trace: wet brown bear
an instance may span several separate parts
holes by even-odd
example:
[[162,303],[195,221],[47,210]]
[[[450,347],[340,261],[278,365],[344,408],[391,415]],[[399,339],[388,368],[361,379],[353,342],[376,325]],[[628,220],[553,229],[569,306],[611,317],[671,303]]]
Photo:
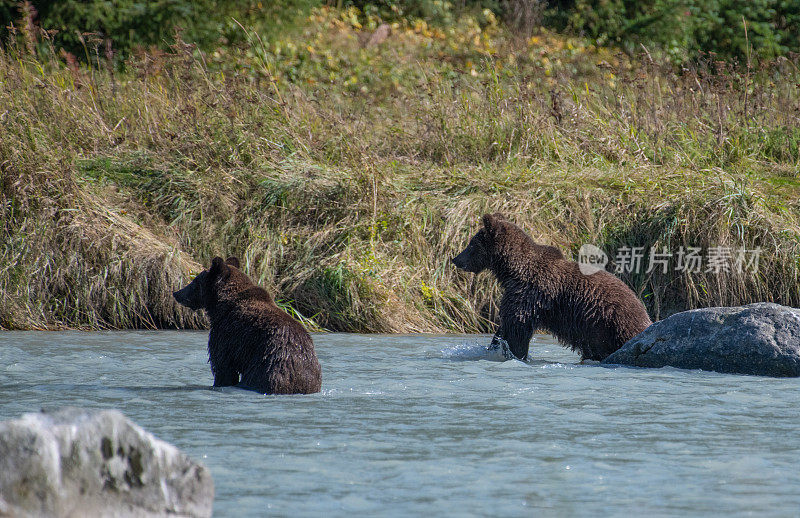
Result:
[[234,256],[225,261],[215,256],[209,269],[202,272],[187,286],[173,294],[179,303],[194,310],[205,309],[210,319],[211,325],[208,347],[210,364],[214,379],[214,386],[230,386],[235,385],[263,393],[282,394],[319,392],[321,387],[321,370],[310,335],[296,320],[275,305],[272,298],[267,291],[255,285],[239,268],[239,261]]
[[608,272],[602,271],[589,275],[582,274],[577,263],[565,259],[559,250],[550,246],[538,245],[520,228],[499,214],[483,216],[483,227],[471,240],[465,250],[452,260],[457,267],[475,273],[488,269],[494,273],[504,290],[500,306],[500,326],[492,341],[493,345],[498,346],[501,339],[508,343],[511,354],[520,359],[527,359],[530,339],[535,330],[550,331],[559,341],[580,353],[583,359],[602,360],[652,323],[642,303],[623,282]]

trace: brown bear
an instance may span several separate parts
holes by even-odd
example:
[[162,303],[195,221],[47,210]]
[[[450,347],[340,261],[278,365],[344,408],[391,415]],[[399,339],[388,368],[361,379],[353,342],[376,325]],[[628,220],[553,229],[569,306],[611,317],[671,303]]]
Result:
[[239,268],[239,261],[234,256],[225,261],[220,257],[214,257],[209,269],[197,275],[190,284],[173,294],[176,301],[194,310],[205,309],[210,319],[210,330],[208,348],[210,365],[214,378],[214,386],[238,386],[263,393],[275,394],[318,393],[321,387],[321,368],[316,355],[311,337],[304,327],[276,305],[267,291],[256,285]]
[[504,291],[500,306],[500,326],[492,341],[493,346],[499,346],[502,340],[507,343],[511,353],[518,359],[527,359],[530,339],[536,330],[548,331],[564,344],[581,354],[582,359],[603,360],[652,323],[642,303],[622,281],[604,270],[584,276],[577,263],[566,259],[557,248],[537,244],[519,227],[497,213],[483,216],[483,227],[471,240],[465,250],[451,260],[459,268],[476,274],[487,268],[497,277]]

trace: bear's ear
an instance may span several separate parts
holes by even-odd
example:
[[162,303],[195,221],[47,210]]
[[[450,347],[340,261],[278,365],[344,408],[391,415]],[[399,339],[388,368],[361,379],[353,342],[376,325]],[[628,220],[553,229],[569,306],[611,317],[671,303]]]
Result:
[[482,219],[484,227],[489,235],[494,236],[498,234],[502,227],[502,222],[507,221],[504,216],[499,213],[495,213],[493,214],[488,214],[484,215]]
[[211,266],[209,271],[210,277],[214,277],[224,272],[229,267],[225,263],[221,257],[218,256],[213,258]]
[[240,262],[238,258],[234,256],[231,256],[227,258],[225,262],[229,265],[238,268],[240,268]]

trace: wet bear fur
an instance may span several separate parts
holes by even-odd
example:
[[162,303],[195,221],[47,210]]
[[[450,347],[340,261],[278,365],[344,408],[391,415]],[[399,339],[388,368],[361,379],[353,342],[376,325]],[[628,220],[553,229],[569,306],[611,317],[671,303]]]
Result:
[[321,387],[321,368],[315,353],[312,339],[304,327],[276,305],[268,292],[255,284],[239,268],[239,261],[234,256],[225,261],[215,256],[209,269],[197,275],[189,285],[174,293],[177,302],[194,310],[205,309],[210,319],[210,330],[208,346],[209,360],[214,378],[214,386],[238,386],[263,393],[275,394],[318,393]]
[[652,323],[642,303],[624,283],[612,274],[602,271],[584,276],[576,262],[565,259],[561,252],[555,247],[536,244],[523,230],[498,213],[482,216],[483,227],[471,240],[465,250],[451,260],[458,268],[475,273],[488,269],[495,275],[504,291],[500,304],[500,326],[493,339],[493,345],[500,345],[500,338],[506,342],[515,358],[527,359],[531,335],[538,330],[548,331],[562,343],[581,355],[582,359],[603,360]]

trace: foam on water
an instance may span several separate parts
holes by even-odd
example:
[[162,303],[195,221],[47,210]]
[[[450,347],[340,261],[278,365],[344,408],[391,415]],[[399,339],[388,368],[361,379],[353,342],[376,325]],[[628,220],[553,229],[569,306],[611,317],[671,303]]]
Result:
[[[559,362],[545,361],[530,356],[527,360],[523,361],[516,359],[510,349],[508,343],[500,338],[499,344],[490,343],[489,345],[484,345],[483,343],[469,340],[463,342],[452,344],[447,344],[440,352],[442,358],[457,361],[475,361],[484,360],[496,362],[504,362],[508,360],[513,360],[517,363],[527,364],[532,366],[553,367],[551,366],[564,367],[565,365]],[[536,344],[535,337],[531,342],[531,352]]]

